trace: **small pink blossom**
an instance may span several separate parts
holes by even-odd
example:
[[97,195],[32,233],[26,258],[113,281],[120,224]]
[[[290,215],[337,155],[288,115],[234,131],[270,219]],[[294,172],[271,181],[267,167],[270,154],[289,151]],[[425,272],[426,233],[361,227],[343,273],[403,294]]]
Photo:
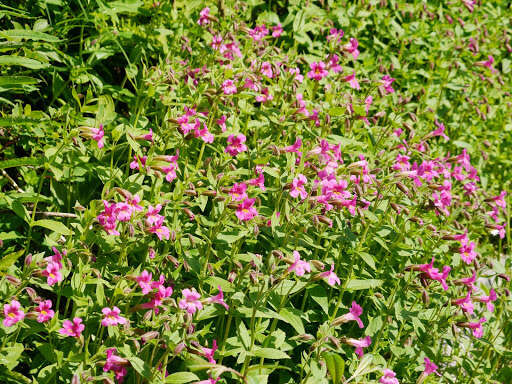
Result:
[[277,38],[281,36],[283,32],[283,29],[281,23],[276,24],[278,25],[272,27],[272,37]]
[[467,264],[471,264],[472,262],[478,255],[475,250],[476,244],[473,242],[469,242],[468,244],[464,244],[459,248],[459,252],[462,260]]
[[219,293],[215,296],[209,298],[206,300],[210,303],[216,303],[222,305],[227,310],[229,310],[229,306],[225,303],[224,298],[223,292],[220,286],[218,286]]
[[344,46],[344,50],[349,53],[352,54],[354,60],[357,60],[358,57],[360,52],[359,53],[358,46],[358,40],[355,38],[350,38],[349,43],[348,43]]
[[100,123],[99,128],[91,128],[91,132],[93,140],[94,140],[97,142],[98,148],[103,148],[104,146],[104,129],[102,123],[101,125]]
[[227,119],[226,115],[222,115],[219,119],[216,120],[216,123],[221,127],[221,131],[224,132],[226,131],[226,126],[225,124]]
[[73,321],[68,320],[64,320],[63,323],[63,327],[58,331],[63,335],[65,335],[79,338],[80,337],[82,332],[85,328],[85,324],[82,324],[82,319],[78,317],[74,317]]
[[123,324],[122,325],[127,323],[127,319],[121,316],[120,317],[121,310],[117,307],[115,306],[111,309],[107,307],[106,307],[102,309],[102,314],[103,312],[104,317],[101,322],[102,325],[106,327],[111,326],[115,326],[119,324]]
[[122,383],[127,373],[127,370],[125,366],[129,363],[126,359],[120,357],[115,354],[117,352],[116,348],[110,348],[106,350],[106,355],[107,357],[103,369],[104,372],[113,371],[115,375],[115,379],[120,383]]
[[237,93],[237,89],[233,81],[234,80],[225,80],[222,85],[222,88],[225,95],[235,94]]
[[294,198],[296,198],[300,195],[301,199],[305,200],[308,195],[303,186],[307,183],[307,179],[303,174],[299,174],[298,176],[293,179],[290,191],[290,195]]
[[438,366],[429,359],[426,356],[424,359],[424,364],[425,366],[423,374],[426,376],[431,375],[429,374],[435,373],[439,376],[442,376],[437,372]]
[[344,76],[344,81],[347,81],[349,84],[351,88],[359,90],[360,88],[360,86],[357,80],[355,74],[355,70],[352,74],[345,77]]
[[201,347],[203,354],[211,364],[216,364],[214,357],[215,352],[218,348],[216,340],[214,339],[212,343],[212,348],[202,347]]
[[149,293],[153,288],[152,287],[152,273],[149,272],[145,270],[140,275],[136,277],[136,280],[142,290],[142,293],[145,295]]
[[12,300],[10,304],[4,304],[3,310],[5,318],[3,321],[3,326],[9,327],[24,319],[25,315],[20,303],[16,300]]
[[387,94],[392,93],[394,93],[394,90],[391,85],[396,80],[388,75],[384,75],[382,78],[381,82]]
[[179,308],[187,311],[188,313],[193,314],[197,311],[202,309],[203,306],[200,300],[200,294],[193,288],[191,289],[184,289],[182,292],[183,298],[179,302]]
[[310,69],[311,69],[307,74],[308,78],[315,80],[320,80],[325,77],[328,76],[328,72],[326,69],[325,63],[321,62],[314,62],[310,64]]
[[50,300],[44,300],[46,301],[41,301],[38,306],[34,310],[38,313],[37,320],[40,323],[46,322],[50,320],[54,317],[55,312],[51,309],[52,305],[52,301]]
[[474,312],[474,306],[472,301],[470,292],[468,292],[466,297],[461,298],[452,300],[452,304],[460,306],[463,311],[468,313],[469,314],[473,314]]
[[247,198],[248,197],[246,192],[247,190],[247,185],[244,183],[235,183],[231,189],[229,191],[229,196],[230,194],[232,200],[235,201],[241,201]]
[[62,281],[63,277],[60,271],[61,269],[59,264],[54,262],[49,262],[46,268],[47,269],[42,272],[43,276],[47,277],[47,283],[49,286],[53,286],[53,285]]
[[495,290],[491,288],[489,295],[476,298],[474,299],[477,301],[483,303],[485,303],[488,311],[493,312],[494,310],[494,306],[493,302],[497,300],[497,296]]
[[400,384],[397,378],[396,377],[396,373],[393,371],[389,369],[384,369],[383,372],[383,376],[379,379],[379,383],[382,384]]
[[237,134],[236,136],[234,135],[229,135],[228,140],[227,138],[228,145],[225,150],[225,152],[230,154],[232,156],[236,156],[240,153],[247,151],[247,147],[245,143],[246,139],[246,136],[242,134]]
[[253,179],[250,179],[248,182],[250,185],[259,187],[262,191],[265,191],[266,189],[265,184],[265,180],[263,172],[259,172],[258,177]]
[[294,271],[297,276],[302,276],[307,272],[311,272],[311,267],[309,263],[300,259],[300,255],[298,251],[293,251],[294,261],[288,268],[288,272],[290,272]]
[[338,277],[334,271],[334,264],[331,264],[331,267],[329,271],[323,272],[319,275],[321,278],[325,278],[327,282],[330,286],[340,285],[341,283],[340,279]]
[[210,8],[208,7],[204,7],[200,12],[200,16],[197,22],[198,22],[198,24],[202,26],[207,25],[210,23],[209,17],[210,15]]
[[363,355],[363,348],[365,348],[371,345],[371,340],[370,336],[366,336],[365,338],[361,339],[355,339],[351,338],[345,339],[344,340],[345,343],[352,346],[356,348],[355,352],[358,356],[360,359]]
[[254,206],[255,200],[254,198],[247,198],[240,203],[235,214],[241,222],[242,221],[248,221],[252,219],[259,214]]

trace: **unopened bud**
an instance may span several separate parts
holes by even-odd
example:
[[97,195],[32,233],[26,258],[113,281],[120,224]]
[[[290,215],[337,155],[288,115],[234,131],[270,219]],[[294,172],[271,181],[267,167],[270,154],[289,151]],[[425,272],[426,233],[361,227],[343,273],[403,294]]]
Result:
[[155,331],[151,331],[146,333],[141,336],[141,339],[143,343],[147,343],[147,341],[154,339],[158,337],[159,337],[159,332]]
[[7,281],[9,281],[12,285],[19,286],[21,284],[21,280],[15,277],[10,275],[6,275],[5,277]]
[[179,355],[186,347],[187,346],[183,343],[178,344],[175,348],[174,351],[175,356],[176,355]]
[[29,254],[25,257],[25,265],[30,266],[32,263],[33,257],[31,253]]
[[312,260],[311,262],[316,269],[319,270],[324,270],[325,266],[321,261],[317,260]]

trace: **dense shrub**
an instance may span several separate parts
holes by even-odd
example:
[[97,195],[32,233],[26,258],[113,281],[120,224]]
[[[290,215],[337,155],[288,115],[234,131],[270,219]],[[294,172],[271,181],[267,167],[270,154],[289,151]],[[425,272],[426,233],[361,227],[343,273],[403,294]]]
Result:
[[498,2],[282,1],[144,1],[18,1],[0,5],[1,201],[0,295],[3,307],[0,355],[0,379],[6,383],[106,382],[145,383],[441,383],[512,382],[509,283],[510,279],[508,194],[512,147],[510,111],[510,5]]

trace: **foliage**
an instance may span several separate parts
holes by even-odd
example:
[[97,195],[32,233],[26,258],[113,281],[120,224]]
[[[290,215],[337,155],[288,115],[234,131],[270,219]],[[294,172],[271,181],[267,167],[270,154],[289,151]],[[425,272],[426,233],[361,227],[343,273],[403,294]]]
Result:
[[467,0],[450,2],[291,0],[262,1],[26,0],[0,3],[0,207],[0,295],[3,307],[0,355],[0,381],[7,383],[101,382],[150,383],[452,383],[512,382],[511,339],[509,194],[512,162],[510,4]]

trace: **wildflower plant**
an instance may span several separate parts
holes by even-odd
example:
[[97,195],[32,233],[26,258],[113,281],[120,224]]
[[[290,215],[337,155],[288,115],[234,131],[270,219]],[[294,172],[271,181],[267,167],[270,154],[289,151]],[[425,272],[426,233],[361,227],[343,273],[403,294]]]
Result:
[[468,0],[438,3],[394,1],[178,1],[126,0],[112,1],[24,2],[0,5],[0,206],[0,284],[1,312],[0,383],[301,383],[456,383],[511,382],[510,225],[511,94],[509,4]]

